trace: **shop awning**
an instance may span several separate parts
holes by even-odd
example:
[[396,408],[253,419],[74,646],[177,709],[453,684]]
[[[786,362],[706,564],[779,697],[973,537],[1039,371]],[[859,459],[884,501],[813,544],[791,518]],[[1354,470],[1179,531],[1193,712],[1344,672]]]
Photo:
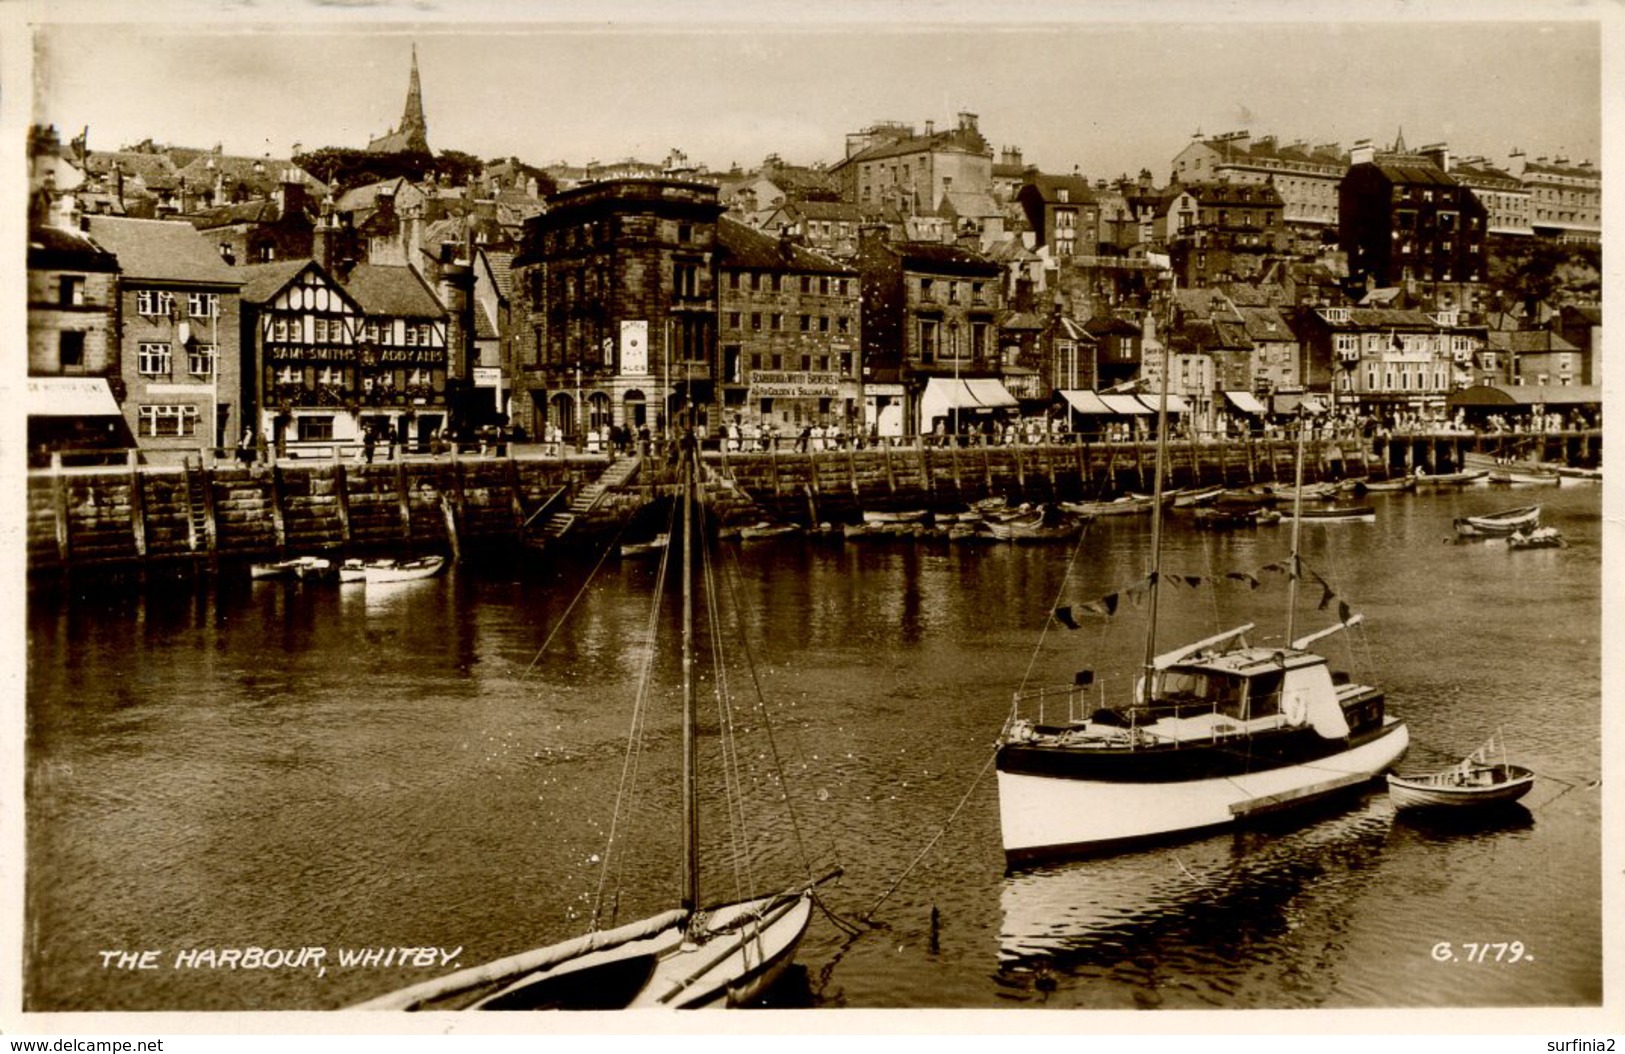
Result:
[[1601,386],[1595,385],[1550,385],[1516,386],[1476,385],[1448,395],[1447,404],[1452,407],[1491,407],[1566,406],[1600,404],[1602,400]]
[[[1189,409],[1182,397],[1175,393],[1170,393],[1166,396],[1167,402],[1167,411],[1172,414],[1187,413]],[[1136,397],[1147,407],[1149,412],[1154,414],[1158,412],[1158,407],[1161,397],[1157,394],[1148,394],[1142,393]]]
[[54,416],[91,417],[122,416],[105,378],[88,377],[28,377],[27,382],[27,412],[29,416],[42,417]]
[[921,421],[926,424],[955,410],[983,412],[995,409],[1016,408],[1018,403],[1000,381],[990,378],[956,380],[949,378],[931,378],[921,398]]
[[1225,394],[1228,401],[1239,411],[1247,414],[1262,415],[1268,412],[1263,405],[1252,393],[1244,391],[1226,391]]
[[1131,394],[1103,394],[1099,397],[1115,413],[1123,415],[1143,415],[1154,412],[1135,396]]
[[1098,394],[1091,390],[1061,390],[1060,393],[1067,402],[1073,411],[1083,414],[1094,415],[1111,415],[1114,411],[1103,402]]
[[1274,412],[1283,414],[1296,412],[1301,406],[1304,412],[1314,414],[1325,412],[1326,404],[1320,396],[1295,392],[1274,394],[1272,401]]

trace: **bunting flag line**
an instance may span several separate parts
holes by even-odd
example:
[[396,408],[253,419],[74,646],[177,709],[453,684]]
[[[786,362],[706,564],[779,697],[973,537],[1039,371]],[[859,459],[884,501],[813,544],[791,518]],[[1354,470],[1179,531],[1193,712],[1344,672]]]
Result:
[[[1114,615],[1125,595],[1137,607],[1157,579],[1176,587],[1197,588],[1219,581],[1218,577],[1162,572],[1158,575],[1148,574],[1145,578],[1095,600],[1077,605],[1077,609],[1092,614],[1109,616]],[[1222,575],[1222,580],[1243,583],[1254,591],[1262,585],[1260,576],[1269,573],[1291,575],[1291,561],[1276,561],[1259,567],[1256,573],[1230,570]],[[1322,594],[1316,609],[1327,610],[1335,600],[1339,621],[1346,624],[1354,614],[1347,602],[1338,597],[1330,582],[1318,572],[1308,569],[1304,573],[1321,586]],[[1057,607],[1051,614],[1057,621],[1071,629],[1079,629],[1072,606]]]
[[1110,616],[1115,613],[1119,598],[1118,593],[1111,593],[1097,600],[1089,602],[1083,605],[1084,610],[1097,614]]

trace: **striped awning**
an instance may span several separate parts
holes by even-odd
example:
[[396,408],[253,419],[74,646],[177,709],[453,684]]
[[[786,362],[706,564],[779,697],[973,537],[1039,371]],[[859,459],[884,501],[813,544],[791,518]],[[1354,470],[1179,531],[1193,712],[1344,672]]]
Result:
[[1098,394],[1091,390],[1061,390],[1060,393],[1074,411],[1082,414],[1099,415],[1108,415],[1115,412],[1103,402]]
[[1104,394],[1099,397],[1114,413],[1125,415],[1143,415],[1154,412],[1135,396],[1131,394]]
[[1251,392],[1243,391],[1226,391],[1225,394],[1227,399],[1235,408],[1243,413],[1261,415],[1268,412],[1263,405]]
[[[1190,409],[1181,396],[1175,393],[1167,393],[1167,411],[1172,414],[1187,413]],[[1158,412],[1158,405],[1161,397],[1157,394],[1151,394],[1141,393],[1137,398],[1153,413]]]

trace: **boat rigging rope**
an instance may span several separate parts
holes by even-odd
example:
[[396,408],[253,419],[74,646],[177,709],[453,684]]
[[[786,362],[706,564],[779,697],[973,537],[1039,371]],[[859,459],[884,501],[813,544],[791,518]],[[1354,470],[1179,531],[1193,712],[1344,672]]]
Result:
[[[714,566],[708,546],[702,544],[700,549],[708,634],[711,642],[712,663],[725,789],[725,802],[729,817],[730,840],[732,844],[736,892],[739,899],[744,899],[755,886],[750,860],[743,788],[738,755],[738,743],[731,715],[731,692],[728,686],[728,670],[724,655],[722,628]],[[704,520],[705,506],[700,506],[700,538],[706,537]]]
[[1070,582],[1074,567],[1088,537],[1091,521],[1086,521],[1075,545],[1069,557],[1061,583],[1050,606],[1037,642],[1031,654],[1017,691],[1018,695],[1025,690],[1032,676],[1049,630],[1051,626],[1056,620],[1054,613],[1058,608]]
[[594,567],[584,579],[576,593],[519,678],[521,682],[528,676],[546,652],[554,638],[569,621],[569,617],[592,583],[612,552],[617,551],[620,537],[624,529],[624,524],[603,551]]
[[[602,916],[604,895],[615,856],[616,842],[623,806],[632,797],[635,788],[648,710],[648,699],[655,656],[661,603],[670,562],[670,545],[661,551],[645,634],[648,644],[640,671],[625,756],[612,814],[610,830],[603,855],[598,885],[593,904],[591,929],[597,929]],[[675,523],[677,506],[673,503],[667,525],[668,539]],[[617,892],[610,920],[612,925],[618,912],[619,896]]]

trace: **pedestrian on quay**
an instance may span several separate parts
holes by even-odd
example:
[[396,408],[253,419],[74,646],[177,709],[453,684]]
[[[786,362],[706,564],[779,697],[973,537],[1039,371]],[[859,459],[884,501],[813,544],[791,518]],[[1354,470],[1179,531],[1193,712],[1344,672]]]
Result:
[[371,426],[367,426],[363,430],[362,444],[364,461],[367,465],[373,462],[376,440],[375,433]]
[[251,464],[255,459],[254,433],[252,428],[246,428],[238,444],[237,451],[237,458],[244,464]]

